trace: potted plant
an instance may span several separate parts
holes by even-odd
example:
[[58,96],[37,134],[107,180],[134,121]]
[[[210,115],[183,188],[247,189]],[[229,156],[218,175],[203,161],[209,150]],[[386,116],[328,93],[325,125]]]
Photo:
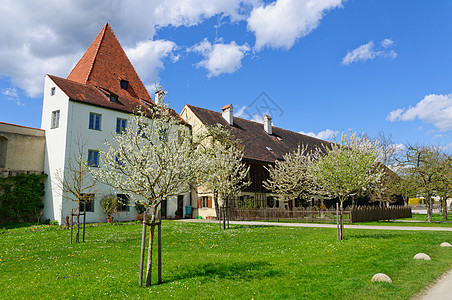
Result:
[[117,198],[115,194],[108,194],[103,197],[102,198],[100,203],[102,208],[107,215],[107,221],[108,223],[112,223],[114,218],[114,216],[118,209],[119,209],[120,203]]
[[175,212],[175,219],[180,219],[179,212],[177,209]]

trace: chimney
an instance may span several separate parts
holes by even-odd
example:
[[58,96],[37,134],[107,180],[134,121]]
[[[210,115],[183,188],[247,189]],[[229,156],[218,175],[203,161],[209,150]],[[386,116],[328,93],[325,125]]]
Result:
[[159,106],[163,105],[164,103],[164,96],[165,96],[163,91],[161,90],[157,90],[155,93],[155,103]]
[[233,108],[232,104],[230,104],[223,107],[222,108],[222,116],[228,123],[228,124],[232,126],[233,124]]
[[270,116],[266,115],[264,117],[264,129],[267,134],[272,135],[272,118]]

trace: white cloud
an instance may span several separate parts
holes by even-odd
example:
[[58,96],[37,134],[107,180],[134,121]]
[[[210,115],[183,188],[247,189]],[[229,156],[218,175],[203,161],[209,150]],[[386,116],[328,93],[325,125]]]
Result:
[[147,85],[147,86],[152,85],[159,80],[158,71],[164,68],[163,59],[169,57],[174,63],[180,58],[173,51],[177,50],[177,46],[174,42],[165,40],[150,40],[148,41],[143,41],[139,42],[132,48],[125,48],[125,51],[135,68],[140,77]]
[[349,51],[343,59],[342,62],[343,65],[349,65],[349,64],[361,61],[364,62],[368,60],[372,60],[378,57],[385,57],[395,59],[397,56],[396,52],[388,48],[393,47],[394,43],[391,39],[384,39],[381,43],[381,49],[376,49],[373,41],[371,41],[358,47],[351,51]]
[[381,45],[385,48],[391,47],[394,43],[392,39],[384,39],[381,43]]
[[142,47],[136,52],[148,50],[153,56],[148,59],[142,56],[141,61],[145,61],[151,69],[140,68],[139,75],[150,79],[157,78],[158,70],[163,67],[162,59],[172,54],[165,55],[168,44],[148,45],[150,40],[154,38],[158,28],[169,26],[191,26],[196,25],[211,17],[218,16],[223,19],[228,17],[230,21],[245,20],[254,5],[259,4],[259,0],[219,0],[215,1],[195,0],[138,0],[132,1],[118,0],[114,1],[106,0],[91,1],[87,0],[73,1],[44,0],[40,1],[0,1],[0,77],[7,77],[13,85],[25,91],[28,96],[36,97],[42,94],[45,73],[66,77],[105,23],[109,22],[124,47],[131,49]]
[[316,134],[313,132],[305,132],[301,131],[298,133],[302,134],[316,138],[324,140],[327,140],[335,137],[339,132],[340,131],[336,131],[329,129],[325,129],[327,130],[320,131],[320,132]]
[[320,0],[316,1],[308,0],[278,0],[270,4],[254,8],[251,12],[248,22],[248,30],[254,32],[256,39],[255,49],[259,50],[265,47],[290,49],[297,39],[305,36],[318,26],[324,14],[328,10],[333,9],[341,6],[343,0]]
[[409,107],[408,109],[400,108],[389,113],[386,119],[392,122],[397,121],[411,121],[417,119],[419,119],[427,123],[432,124],[441,131],[445,131],[452,130],[452,94],[445,95],[431,94],[424,97],[421,101],[417,103],[415,107]]
[[3,90],[2,89],[2,94],[9,100],[14,102],[19,106],[24,106],[24,105],[21,101],[16,88],[7,88]]
[[[251,121],[253,121],[259,123],[264,123],[264,118],[265,114],[262,114],[256,113],[252,116]],[[274,124],[271,125],[275,126]]]
[[231,43],[227,44],[220,43],[212,44],[206,39],[189,49],[189,50],[201,54],[204,58],[203,60],[196,64],[196,66],[205,68],[208,72],[208,77],[216,76],[216,77],[224,73],[233,73],[241,67],[241,62],[245,55],[250,49],[247,44],[241,45],[237,45],[233,40]]
[[239,109],[239,110],[234,113],[234,117],[243,118],[248,107],[245,105],[243,106]]

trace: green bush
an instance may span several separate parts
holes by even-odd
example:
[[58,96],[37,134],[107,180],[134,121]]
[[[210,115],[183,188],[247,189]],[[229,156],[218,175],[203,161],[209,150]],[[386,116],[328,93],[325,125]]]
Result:
[[42,199],[45,193],[44,186],[44,182],[48,175],[44,174],[39,175],[22,173],[18,175],[4,178],[0,178],[0,223],[2,224],[16,222],[39,222],[44,206]]

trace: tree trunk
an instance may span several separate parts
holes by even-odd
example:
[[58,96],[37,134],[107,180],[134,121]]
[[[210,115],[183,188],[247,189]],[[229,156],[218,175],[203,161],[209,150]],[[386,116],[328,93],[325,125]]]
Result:
[[72,245],[73,239],[73,211],[71,208],[70,215],[70,242]]
[[344,238],[344,228],[343,211],[343,203],[341,200],[340,209],[340,215],[341,231],[341,240],[345,239]]
[[227,228],[229,229],[230,214],[229,213],[229,205],[228,201],[229,203],[228,199],[226,202],[226,206],[227,222]]
[[144,258],[145,247],[146,233],[146,226],[147,228],[146,221],[147,221],[146,218],[147,212],[145,209],[143,216],[142,238],[141,243],[141,248],[140,265],[139,284],[141,286],[142,286],[143,278]]
[[77,226],[76,239],[76,243],[79,243],[80,225],[80,221],[79,223],[80,219],[79,221],[80,217],[80,213],[78,211],[77,216]]
[[154,209],[151,221],[150,230],[149,242],[148,247],[148,253],[147,270],[146,283],[146,287],[148,287],[151,285],[152,273],[152,254],[153,244],[155,225],[155,209]]
[[427,210],[428,220],[429,223],[432,223],[432,200],[430,194],[427,194],[426,197]]
[[337,240],[340,241],[340,230],[339,213],[339,204],[337,201],[336,206],[336,213],[337,229]]
[[162,282],[162,255],[161,236],[161,229],[162,223],[160,211],[159,210],[158,217],[158,284],[161,284]]
[[448,218],[447,213],[448,215],[447,208],[447,196],[445,195],[442,200],[443,214],[443,220],[447,220]]
[[215,208],[217,219],[220,220],[220,208],[218,202],[217,194],[215,190],[213,192],[213,196]]
[[86,205],[84,205],[83,223],[83,236],[82,241],[84,244],[85,240],[85,232],[86,216]]
[[226,223],[225,208],[225,203],[224,200],[222,205],[223,217],[223,230],[227,229],[226,228]]

